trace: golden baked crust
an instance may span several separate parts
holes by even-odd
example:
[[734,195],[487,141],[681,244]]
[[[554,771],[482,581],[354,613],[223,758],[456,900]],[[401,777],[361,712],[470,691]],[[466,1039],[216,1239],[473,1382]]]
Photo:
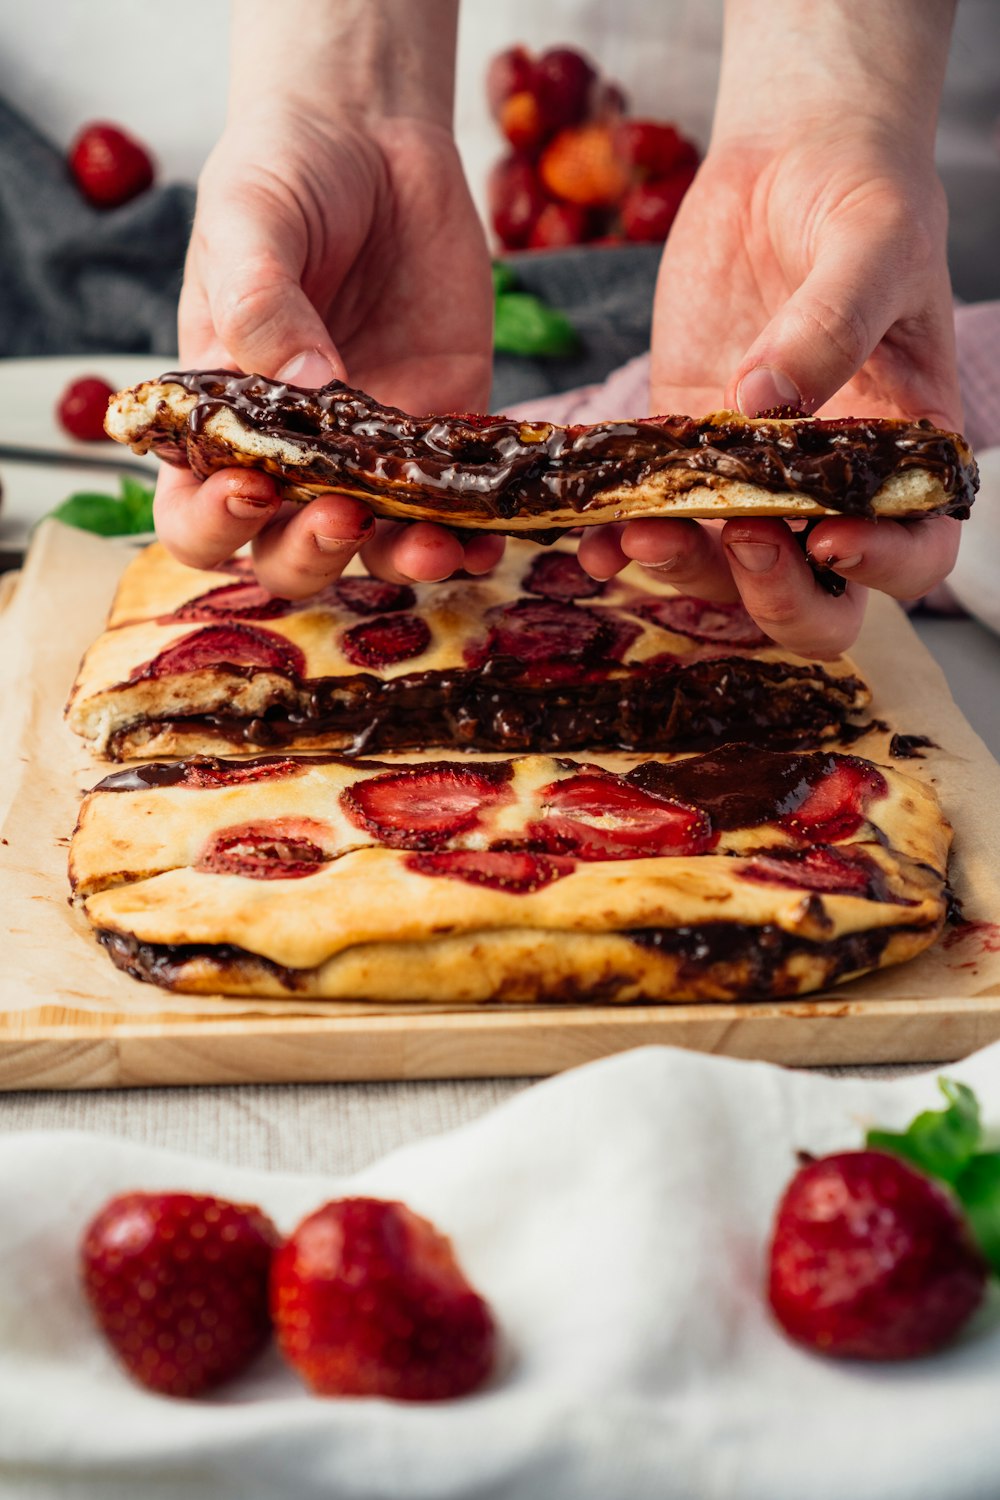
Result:
[[264,378],[219,372],[178,372],[119,393],[108,408],[108,434],[142,454],[151,450],[204,476],[224,466],[263,468],[277,479],[286,500],[305,501],[332,490],[359,496],[379,515],[519,534],[538,533],[647,516],[813,516],[843,512],[901,518],[941,513],[966,515],[978,481],[971,452],[961,437],[921,423],[876,419],[831,422],[803,416],[748,419],[729,411],[702,418],[668,417],[574,428],[494,417],[408,417],[336,382],[318,392],[306,392]]
[[511,762],[362,763],[341,759],[189,762],[116,773],[86,797],[70,853],[75,897],[121,968],[181,990],[401,1001],[671,1000],[801,994],[839,978],[906,958],[932,943],[945,917],[944,876],[951,833],[930,789],[891,768],[828,752],[775,752],[731,747],[677,763],[645,761],[623,776],[565,760],[530,756]]
[[[106,630],[84,657],[67,709],[69,724],[101,753],[117,759],[249,748],[406,748],[439,744],[498,751],[611,746],[698,748],[726,739],[778,734],[789,744],[834,733],[869,700],[868,691],[847,658],[821,664],[783,653],[764,637],[740,607],[690,600],[636,564],[603,585],[583,575],[568,540],[546,550],[514,540],[490,577],[397,588],[368,579],[358,563],[319,597],[294,605],[264,595],[240,558],[212,573],[185,568],[156,543],[137,556],[124,572]],[[352,642],[377,619],[418,632],[415,649],[394,662],[360,664]]]

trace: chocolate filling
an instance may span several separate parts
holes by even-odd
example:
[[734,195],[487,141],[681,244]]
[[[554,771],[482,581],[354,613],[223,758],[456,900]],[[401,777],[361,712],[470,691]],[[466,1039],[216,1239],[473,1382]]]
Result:
[[[752,998],[794,992],[793,982],[779,972],[788,960],[798,955],[818,956],[826,966],[825,983],[831,983],[846,974],[876,966],[893,933],[924,930],[904,927],[885,927],[845,935],[819,944],[787,933],[772,923],[754,927],[718,921],[697,926],[637,929],[623,934],[639,946],[680,959],[680,982],[712,981],[724,984],[734,998]],[[278,964],[231,944],[155,944],[108,930],[98,930],[97,937],[117,966],[136,979],[170,989],[182,986],[186,964],[202,959],[224,970],[242,969],[247,980],[262,971],[272,976],[291,993],[303,989],[310,970],[299,970]],[[730,972],[713,976],[714,965],[724,965]],[[573,998],[582,1004],[588,997],[576,994]]]
[[[220,407],[228,407],[253,429],[304,446],[295,477],[306,483],[331,483],[338,477],[354,491],[432,500],[444,520],[451,509],[466,517],[509,521],[514,532],[518,515],[568,507],[583,515],[607,488],[638,486],[663,470],[672,470],[685,489],[718,479],[742,481],[771,491],[801,493],[834,511],[871,515],[873,498],[891,474],[916,467],[934,473],[949,499],[942,513],[966,517],[979,481],[975,465],[962,445],[929,423],[870,419],[802,419],[794,424],[699,420],[679,415],[566,428],[499,417],[459,415],[415,417],[381,405],[338,381],[312,392],[251,375],[219,371],[169,372],[160,381],[177,384],[199,398],[189,417],[187,456],[196,472],[206,421]],[[183,461],[174,439],[153,447],[170,461]]]
[[[580,680],[557,684],[527,679],[517,663],[496,657],[479,670],[409,672],[384,681],[369,674],[308,681],[296,705],[276,704],[253,720],[216,712],[140,720],[121,726],[109,740],[108,754],[117,759],[135,727],[207,733],[235,745],[278,747],[322,734],[342,734],[351,754],[446,744],[461,748],[494,751],[568,751],[586,747],[703,749],[734,738],[785,749],[836,730],[846,719],[862,686],[856,678],[831,678],[821,669],[728,656],[686,665],[672,662],[613,669],[609,675],[579,673]],[[225,671],[246,676],[250,670],[227,665]]]

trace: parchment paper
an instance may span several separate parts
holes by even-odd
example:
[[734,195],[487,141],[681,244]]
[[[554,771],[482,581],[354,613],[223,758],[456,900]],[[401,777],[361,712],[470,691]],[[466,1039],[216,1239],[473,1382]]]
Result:
[[[6,933],[0,953],[0,1015],[47,1006],[131,1016],[213,1014],[370,1014],[386,1009],[395,1014],[414,1007],[174,995],[131,979],[115,968],[67,900],[66,857],[81,795],[109,771],[64,724],[62,710],[82,653],[101,629],[118,578],[133,549],[49,522],[39,529],[17,586],[0,593],[0,728],[7,751],[7,775],[0,780],[0,899]],[[940,670],[917,638],[903,611],[885,596],[872,596],[862,636],[852,655],[875,691],[872,712],[904,732],[929,736],[939,746],[922,760],[889,761],[887,733],[873,731],[851,749],[933,783],[956,833],[951,881],[970,925],[949,931],[933,949],[911,962],[836,988],[856,1000],[1000,996],[1000,766],[957,709]],[[643,757],[598,757],[610,764]]]

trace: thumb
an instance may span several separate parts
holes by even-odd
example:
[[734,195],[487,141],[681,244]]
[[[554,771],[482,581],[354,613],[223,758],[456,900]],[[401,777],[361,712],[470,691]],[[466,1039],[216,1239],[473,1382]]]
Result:
[[230,200],[198,237],[197,265],[215,341],[222,344],[235,367],[308,387],[320,386],[332,379],[346,379],[345,365],[322,319],[300,285],[302,259],[289,235],[263,224],[258,216],[235,210]]
[[727,403],[751,417],[771,408],[789,405],[811,412],[819,408],[858,372],[897,317],[901,274],[883,245],[873,248],[870,243],[861,250],[845,244],[827,249],[798,289],[767,324],[745,356],[727,393]]

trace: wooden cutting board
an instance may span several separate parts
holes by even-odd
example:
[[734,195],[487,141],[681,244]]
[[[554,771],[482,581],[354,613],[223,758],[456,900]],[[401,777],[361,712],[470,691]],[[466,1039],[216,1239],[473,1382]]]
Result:
[[[484,1006],[473,1009],[263,1001],[249,1013],[246,1001],[166,995],[115,970],[66,903],[65,852],[80,792],[104,773],[62,725],[61,708],[83,649],[98,630],[126,554],[120,547],[51,524],[41,529],[16,590],[8,583],[0,597],[0,731],[8,748],[7,775],[0,780],[0,903],[7,931],[0,954],[0,1090],[180,1084],[543,1075],[637,1045],[664,1044],[798,1065],[952,1061],[1000,1036],[1000,767],[954,706],[943,678],[897,605],[875,598],[855,657],[876,691],[875,711],[908,731],[929,735],[940,748],[925,761],[906,762],[902,768],[933,780],[957,832],[953,882],[973,923],[913,962],[804,1001],[759,1004]],[[877,760],[887,753],[884,735],[855,747]]]

